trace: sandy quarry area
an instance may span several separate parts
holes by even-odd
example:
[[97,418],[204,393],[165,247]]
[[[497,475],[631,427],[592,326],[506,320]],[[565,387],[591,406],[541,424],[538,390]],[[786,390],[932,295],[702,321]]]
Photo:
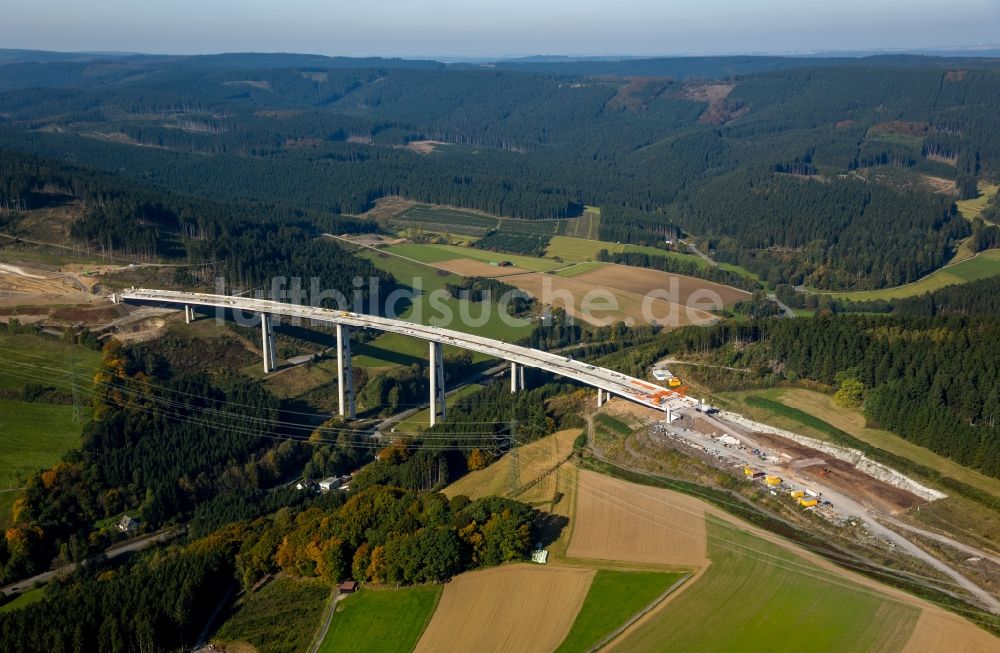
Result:
[[788,467],[789,472],[807,479],[816,479],[834,490],[839,490],[867,508],[872,508],[894,514],[927,502],[910,492],[874,478],[858,469],[846,461],[842,461],[817,450],[782,437],[764,433],[753,433],[752,437],[769,449],[784,453],[791,457],[792,461]]
[[704,504],[693,498],[667,490],[636,485],[587,470],[581,470],[579,474],[576,509],[572,537],[567,552],[567,557],[666,565],[682,567],[707,565]]
[[567,635],[586,596],[594,574],[594,570],[523,564],[515,564],[462,574],[447,584],[432,618],[415,649],[416,653],[439,653],[451,651],[475,651],[479,653],[547,653],[555,649]]

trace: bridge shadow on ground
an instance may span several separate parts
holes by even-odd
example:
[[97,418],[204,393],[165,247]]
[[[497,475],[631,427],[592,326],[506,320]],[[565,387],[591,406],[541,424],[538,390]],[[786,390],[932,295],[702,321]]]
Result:
[[426,360],[409,354],[394,351],[370,344],[366,343],[352,343],[351,350],[352,356],[367,356],[373,359],[386,362],[386,366],[393,365],[398,365],[409,366],[415,364],[421,364],[426,365]]

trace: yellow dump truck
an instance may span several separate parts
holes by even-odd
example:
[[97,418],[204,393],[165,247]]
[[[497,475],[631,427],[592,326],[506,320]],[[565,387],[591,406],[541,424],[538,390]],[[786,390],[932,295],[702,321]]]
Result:
[[798,499],[804,496],[805,492],[801,490],[794,490],[790,492],[791,497],[794,498]]

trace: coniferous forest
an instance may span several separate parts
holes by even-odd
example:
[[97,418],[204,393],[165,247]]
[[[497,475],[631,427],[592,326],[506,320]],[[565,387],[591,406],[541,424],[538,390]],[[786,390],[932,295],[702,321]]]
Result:
[[[0,57],[0,232],[14,232],[48,209],[74,207],[61,247],[79,257],[122,263],[122,279],[142,278],[132,268],[153,267],[173,287],[211,291],[220,276],[230,292],[262,292],[276,278],[316,279],[320,288],[360,298],[359,310],[377,312],[373,299],[400,287],[377,251],[359,253],[332,236],[396,237],[378,211],[384,198],[475,210],[479,233],[469,249],[541,257],[569,223],[584,224],[594,260],[696,277],[752,291],[752,298],[716,312],[720,320],[707,327],[591,326],[518,290],[502,277],[452,275],[440,283],[453,301],[486,302],[512,292],[511,313],[534,320],[517,342],[643,377],[665,356],[693,356],[706,364],[690,373],[710,391],[798,385],[830,392],[849,387],[868,422],[996,479],[1000,473],[1000,276],[901,297],[858,302],[836,292],[879,290],[919,281],[960,257],[967,260],[1000,246],[1000,201],[979,196],[1000,178],[1000,59],[952,57],[701,57],[613,61],[509,61],[490,66],[419,61],[240,54],[197,57],[128,55],[47,61]],[[496,362],[449,350],[445,360],[447,385],[474,378],[480,388],[448,404],[448,419],[416,433],[377,430],[383,418],[421,407],[430,388],[426,364],[360,328],[351,336],[368,363],[354,368],[361,422],[336,416],[329,330],[278,330],[282,358],[306,361],[280,378],[259,376],[259,331],[228,325],[200,349],[167,327],[152,340],[120,340],[73,325],[59,341],[100,353],[96,373],[81,386],[32,381],[0,398],[89,407],[77,441],[57,463],[26,475],[0,542],[0,585],[87,560],[48,586],[39,602],[0,615],[2,651],[147,651],[183,649],[196,643],[211,612],[231,593],[250,592],[276,575],[331,584],[350,579],[390,586],[445,582],[464,571],[526,559],[547,536],[553,514],[513,498],[444,496],[444,486],[556,431],[585,428],[578,384],[529,369],[526,388],[512,395],[509,379],[479,377]],[[167,533],[170,541],[112,561],[101,554],[130,536],[114,526],[124,513],[139,517],[138,534]],[[0,334],[56,342],[60,334],[16,318],[0,326]],[[284,379],[317,386],[298,395],[281,385]],[[348,486],[321,494],[316,481],[331,478]],[[980,201],[973,217],[958,208],[963,200]]]

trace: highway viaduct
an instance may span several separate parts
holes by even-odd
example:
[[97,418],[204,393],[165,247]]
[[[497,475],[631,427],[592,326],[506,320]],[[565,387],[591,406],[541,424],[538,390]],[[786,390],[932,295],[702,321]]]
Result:
[[430,424],[445,416],[445,394],[442,346],[449,345],[508,361],[511,367],[511,393],[524,386],[524,368],[541,369],[598,389],[597,400],[599,406],[613,395],[665,412],[669,421],[680,410],[701,408],[700,402],[683,394],[609,369],[599,367],[564,356],[441,327],[427,326],[396,319],[332,309],[292,304],[256,298],[177,291],[134,288],[111,296],[114,302],[175,306],[183,310],[188,324],[194,318],[194,307],[211,308],[260,315],[264,373],[275,370],[273,320],[278,317],[295,318],[335,325],[337,341],[339,415],[355,418],[355,403],[352,377],[349,329],[354,328],[373,329],[422,339],[429,342]]

